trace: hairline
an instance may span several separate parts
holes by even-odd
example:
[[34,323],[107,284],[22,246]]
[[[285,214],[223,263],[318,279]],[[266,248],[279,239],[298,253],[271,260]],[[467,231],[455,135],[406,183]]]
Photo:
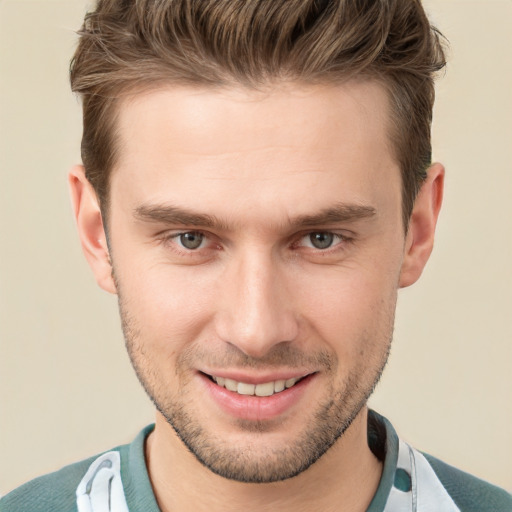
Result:
[[112,134],[111,147],[111,155],[112,159],[110,169],[104,170],[108,175],[106,182],[106,189],[101,196],[96,192],[104,224],[105,230],[109,231],[107,227],[110,207],[112,175],[116,170],[122,148],[119,119],[123,105],[144,95],[167,89],[178,88],[186,88],[207,91],[211,90],[220,92],[237,90],[242,91],[266,92],[285,85],[298,85],[306,87],[313,87],[317,86],[334,87],[349,83],[373,83],[379,85],[385,93],[387,100],[387,105],[385,115],[386,143],[392,158],[399,168],[401,191],[401,205],[404,234],[406,235],[411,212],[405,210],[404,198],[405,186],[402,166],[400,162],[398,148],[393,142],[393,135],[396,129],[395,116],[393,105],[393,94],[387,80],[377,74],[365,73],[355,73],[342,75],[321,77],[317,79],[297,79],[281,77],[272,77],[259,83],[244,83],[234,79],[216,82],[205,82],[168,78],[163,78],[159,80],[143,80],[120,87],[115,95],[110,96],[111,101],[106,108],[110,133]]

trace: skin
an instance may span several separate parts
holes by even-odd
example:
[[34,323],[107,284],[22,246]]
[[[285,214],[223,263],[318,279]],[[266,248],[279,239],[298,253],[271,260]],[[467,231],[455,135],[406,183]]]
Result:
[[[70,173],[71,192],[83,249],[101,288],[118,295],[128,351],[140,380],[157,406],[156,427],[146,446],[147,463],[155,494],[162,510],[312,510],[366,510],[378,485],[382,466],[367,447],[366,401],[385,366],[392,336],[397,290],[417,281],[432,249],[435,226],[441,204],[444,168],[433,164],[416,201],[406,235],[402,224],[400,172],[387,137],[388,101],[384,88],[373,82],[354,82],[333,86],[276,84],[266,90],[163,88],[126,99],[119,111],[120,158],[111,176],[111,200],[108,220],[110,237],[107,247],[98,201],[80,166]],[[225,411],[210,391],[214,386],[205,374],[230,376],[243,382],[274,380],[277,375],[311,375],[290,405],[269,419],[250,406],[242,416]],[[188,232],[201,242],[197,249],[185,249],[181,235]],[[333,234],[331,247],[314,247],[312,233],[324,240]]]

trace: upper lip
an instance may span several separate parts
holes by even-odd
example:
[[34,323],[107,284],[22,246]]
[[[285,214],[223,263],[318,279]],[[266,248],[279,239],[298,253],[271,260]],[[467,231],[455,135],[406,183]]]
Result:
[[287,380],[293,378],[300,379],[316,372],[305,370],[287,370],[277,371],[261,374],[250,374],[245,371],[227,370],[220,370],[201,370],[201,373],[211,376],[226,378],[239,382],[255,385],[274,381]]

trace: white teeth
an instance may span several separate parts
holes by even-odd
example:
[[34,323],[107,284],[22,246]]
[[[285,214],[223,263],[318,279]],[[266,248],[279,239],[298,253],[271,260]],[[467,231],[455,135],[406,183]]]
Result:
[[275,386],[274,382],[269,382],[267,383],[259,384],[255,386],[255,395],[258,396],[270,396],[274,394],[274,386]]
[[256,385],[237,381],[227,378],[212,376],[212,378],[219,386],[224,387],[230,391],[243,395],[254,395],[262,397],[271,396],[275,393],[281,392],[295,385],[302,377],[292,378],[285,380],[279,380],[262,383]]
[[274,382],[274,390],[276,393],[279,392],[283,391],[285,388],[285,380],[279,380]]
[[285,387],[288,388],[292,387],[297,381],[299,379],[293,378],[292,378],[285,381]]
[[238,394],[247,395],[254,395],[255,389],[255,385],[253,384],[249,384],[241,382],[239,382],[237,388],[237,390]]
[[229,390],[230,391],[237,392],[237,388],[238,386],[236,381],[226,378],[225,381],[225,388]]

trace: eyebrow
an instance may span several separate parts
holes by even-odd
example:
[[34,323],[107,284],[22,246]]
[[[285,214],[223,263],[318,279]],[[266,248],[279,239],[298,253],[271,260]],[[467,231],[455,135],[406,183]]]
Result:
[[211,215],[198,213],[182,208],[170,205],[144,205],[137,207],[134,211],[135,218],[142,221],[169,224],[173,224],[212,228],[215,227],[227,228],[226,224],[216,217]]
[[348,222],[371,218],[375,216],[377,212],[375,208],[370,206],[353,204],[347,204],[341,203],[325,209],[316,214],[299,216],[294,219],[293,220],[292,224],[305,227],[309,226],[330,224],[342,222]]
[[[158,205],[141,205],[134,210],[134,215],[136,219],[147,222],[161,223],[172,225],[181,225],[228,230],[232,229],[229,222],[224,221],[213,215],[205,214],[196,212],[183,208],[171,205]],[[314,214],[300,215],[290,219],[289,223],[295,227],[303,227],[333,224],[343,222],[352,222],[370,218],[375,216],[377,212],[374,207],[364,205],[339,203],[324,209],[319,212]]]

